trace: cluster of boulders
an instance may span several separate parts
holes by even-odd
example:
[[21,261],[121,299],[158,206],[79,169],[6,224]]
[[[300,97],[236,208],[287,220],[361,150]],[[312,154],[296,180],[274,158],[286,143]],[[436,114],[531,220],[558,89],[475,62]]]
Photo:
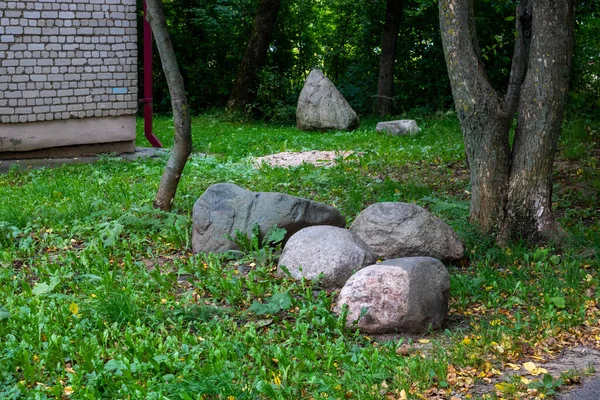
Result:
[[223,252],[237,249],[236,243],[229,239],[237,233],[250,235],[257,223],[262,237],[273,225],[286,229],[283,251],[279,260],[278,274],[298,279],[319,280],[324,287],[342,288],[334,310],[339,313],[347,306],[347,325],[369,333],[408,332],[423,332],[428,329],[440,327],[448,313],[449,275],[442,261],[459,260],[463,255],[463,247],[456,233],[444,222],[417,205],[397,202],[376,203],[361,212],[349,229],[345,229],[345,218],[332,206],[281,193],[251,192],[232,184],[223,183],[210,186],[194,205],[192,243],[195,252]]

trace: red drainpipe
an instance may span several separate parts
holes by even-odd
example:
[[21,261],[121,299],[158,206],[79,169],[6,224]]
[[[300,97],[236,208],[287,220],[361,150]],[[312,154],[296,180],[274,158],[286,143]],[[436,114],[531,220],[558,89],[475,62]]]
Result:
[[163,148],[162,144],[158,138],[154,134],[152,130],[153,117],[152,78],[152,54],[153,50],[152,33],[151,27],[146,18],[147,12],[146,0],[143,1],[144,12],[143,30],[144,40],[144,97],[142,101],[144,104],[144,135],[153,147],[158,148]]

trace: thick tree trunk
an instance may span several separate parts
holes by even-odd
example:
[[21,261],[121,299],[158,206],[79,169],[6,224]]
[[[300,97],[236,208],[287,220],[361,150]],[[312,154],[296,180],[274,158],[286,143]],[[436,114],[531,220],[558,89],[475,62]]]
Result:
[[528,70],[525,80],[522,85],[518,113],[519,114],[513,150],[506,219],[503,229],[503,239],[524,236],[533,240],[552,238],[562,235],[562,230],[553,218],[552,211],[552,170],[567,98],[569,78],[574,38],[574,1],[534,0],[532,9],[533,19],[531,45]]
[[392,114],[393,102],[393,77],[396,46],[400,26],[400,22],[403,10],[403,0],[387,0],[386,11],[386,18],[384,24],[382,36],[381,52],[378,85],[376,111],[378,115],[383,116]]
[[453,1],[443,0],[439,2],[442,39],[455,105],[463,133],[466,153],[470,168],[471,192],[471,221],[478,224],[484,231],[489,232],[499,227],[504,215],[510,158],[510,150],[508,142],[510,121],[505,112],[503,101],[492,87],[484,71],[477,40],[473,16],[472,1]]
[[[510,81],[505,100],[501,99],[489,83],[480,56],[474,24],[473,0],[441,0],[439,4],[442,39],[451,84],[457,112],[462,128],[472,184],[471,219],[487,232],[498,230],[500,242],[510,238],[521,237],[536,241],[561,231],[551,214],[552,166],[567,97],[574,28],[574,0],[522,0],[517,9],[517,27],[519,34],[516,40]],[[509,130],[517,108],[519,117],[512,151],[509,142]]]
[[264,65],[266,60],[271,35],[277,19],[278,11],[280,7],[280,0],[260,0],[249,41],[239,68],[227,106],[228,110],[233,111],[244,111],[247,106],[252,104],[256,98],[258,86],[258,77],[260,70]]
[[147,0],[148,20],[152,28],[170,93],[174,120],[174,144],[161,179],[154,203],[155,207],[165,211],[170,211],[181,175],[192,149],[191,122],[187,100],[184,87],[183,79],[180,73],[166,23],[161,0]]

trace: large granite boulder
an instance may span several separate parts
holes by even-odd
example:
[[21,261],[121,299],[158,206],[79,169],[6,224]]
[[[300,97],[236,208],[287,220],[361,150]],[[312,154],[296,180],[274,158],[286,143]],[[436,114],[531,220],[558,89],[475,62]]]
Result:
[[366,333],[393,333],[397,332],[416,333],[423,333],[432,328],[439,328],[447,317],[450,285],[448,272],[445,267],[439,260],[428,257],[410,257],[384,261],[379,264],[371,265],[359,271],[348,280],[342,289],[335,306],[335,312],[340,313],[344,304],[348,306],[346,326],[352,329],[356,327]]
[[228,235],[235,238],[237,229],[249,236],[255,224],[259,224],[261,236],[264,236],[273,225],[286,229],[287,233],[284,242],[295,233],[305,227],[316,225],[331,225],[345,228],[345,218],[333,206],[281,193],[269,192],[251,192],[233,184],[225,183],[220,183],[211,186],[201,195],[194,205],[192,219],[193,224],[192,243],[194,252],[212,252],[219,253],[238,249],[236,244],[224,236]]
[[388,133],[395,136],[410,135],[417,134],[420,130],[415,120],[396,120],[390,121],[379,122],[376,127],[376,132],[381,132]]
[[428,256],[447,261],[462,259],[464,250],[463,246],[458,236],[453,229],[440,219],[417,205],[398,202],[383,202],[371,205],[360,213],[351,226],[350,230],[356,234],[372,248],[379,257],[386,259],[414,256]]
[[325,130],[329,129],[346,130],[351,130],[357,128],[359,124],[359,119],[356,113],[347,101],[328,78],[320,70],[312,70],[307,78],[299,97],[296,116],[297,120],[297,128],[301,130]]
[[281,277],[286,275],[280,266],[285,266],[294,279],[304,278],[310,280],[315,280],[322,274],[322,284],[326,287],[342,287],[349,277],[356,271],[376,262],[376,256],[370,248],[359,238],[348,230],[331,226],[313,226],[301,230],[289,239],[280,258],[278,272]]

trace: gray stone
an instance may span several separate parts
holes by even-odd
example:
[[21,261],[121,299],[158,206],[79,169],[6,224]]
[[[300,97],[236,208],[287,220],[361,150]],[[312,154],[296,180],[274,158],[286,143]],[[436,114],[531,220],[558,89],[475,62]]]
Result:
[[359,119],[356,113],[347,101],[328,78],[320,70],[312,70],[307,78],[299,97],[296,116],[297,122],[297,128],[301,130],[325,130],[329,129],[350,130],[357,128],[359,124]]
[[397,202],[385,202],[373,204],[361,212],[352,224],[350,229],[362,239],[382,258],[387,259],[412,256],[428,256],[447,261],[457,260],[463,257],[463,246],[458,236],[453,229],[440,219],[417,205]]
[[351,329],[355,327],[366,333],[393,333],[397,332],[416,333],[423,333],[432,328],[439,328],[447,317],[450,285],[448,272],[445,267],[439,260],[429,257],[410,257],[385,261],[379,264],[371,265],[359,271],[348,280],[342,289],[335,306],[335,312],[340,313],[344,304],[348,306],[346,326]]
[[192,237],[192,244],[194,252],[212,252],[219,253],[238,249],[237,245],[224,236],[229,235],[234,238],[237,230],[247,235],[251,235],[254,224],[259,224],[261,237],[265,235],[273,225],[286,229],[287,233],[284,242],[295,233],[305,227],[316,225],[331,225],[345,227],[345,219],[333,206],[281,193],[269,192],[251,192],[233,184],[221,183],[210,186],[200,197],[194,205],[192,219],[193,224]]
[[391,134],[395,136],[408,135],[412,135],[417,134],[420,130],[415,120],[397,120],[391,121],[379,122],[376,127],[376,132],[383,132]]
[[348,278],[356,271],[361,269],[377,260],[376,256],[370,248],[359,238],[348,230],[331,226],[313,226],[301,230],[291,237],[287,243],[280,258],[278,272],[279,276],[285,276],[281,266],[286,266],[293,278],[298,279],[304,278],[310,280],[316,280],[322,273],[323,279],[322,284],[327,287],[342,287]]

